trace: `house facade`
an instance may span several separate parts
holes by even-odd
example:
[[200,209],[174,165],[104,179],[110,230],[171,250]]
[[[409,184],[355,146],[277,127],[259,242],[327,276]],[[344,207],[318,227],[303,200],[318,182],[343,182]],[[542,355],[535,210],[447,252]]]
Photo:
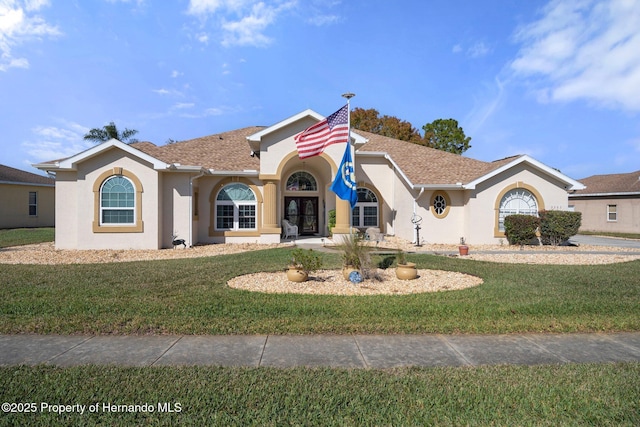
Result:
[[55,181],[51,178],[43,176],[6,166],[0,164],[0,229],[42,227],[53,227],[55,222],[54,213],[55,189]]
[[569,195],[570,205],[577,211],[582,213],[582,221],[580,230],[595,232],[608,232],[640,234],[640,170],[635,172],[619,174],[596,175],[580,180],[587,187]]
[[[331,144],[321,155],[300,160],[293,136],[325,118],[312,110],[306,110],[269,127],[251,127],[162,146],[146,142],[127,145],[114,139],[63,160],[34,165],[56,174],[56,247],[79,249],[110,248],[169,248],[174,236],[185,239],[188,245],[213,243],[280,242],[284,218],[297,226],[301,235],[346,235],[353,229],[379,228],[382,233],[414,241],[418,222],[421,243],[458,243],[462,237],[470,244],[497,243],[504,235],[501,222],[506,215],[514,213],[535,213],[542,209],[568,210],[567,192],[583,188],[582,184],[526,155],[490,162],[485,162],[361,131],[351,131],[351,139],[357,184],[358,202],[353,210],[348,202],[340,199],[329,189],[346,148],[345,144]],[[335,210],[335,225],[329,231],[329,220]]]

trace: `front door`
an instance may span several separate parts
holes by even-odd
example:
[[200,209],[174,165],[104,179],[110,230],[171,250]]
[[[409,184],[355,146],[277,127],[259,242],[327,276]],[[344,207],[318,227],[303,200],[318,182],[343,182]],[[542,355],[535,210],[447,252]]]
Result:
[[318,234],[318,197],[285,197],[285,218],[290,222],[298,226],[298,230],[301,235]]

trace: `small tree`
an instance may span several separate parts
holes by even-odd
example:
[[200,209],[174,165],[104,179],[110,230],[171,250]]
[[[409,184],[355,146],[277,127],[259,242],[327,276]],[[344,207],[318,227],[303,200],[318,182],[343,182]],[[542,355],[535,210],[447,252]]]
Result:
[[438,119],[433,122],[423,126],[425,145],[437,149],[457,154],[461,154],[471,147],[469,143],[472,138],[466,136],[462,128],[458,124],[457,120],[451,119]]
[[380,116],[379,112],[375,109],[369,109],[355,108],[351,113],[351,124],[354,129],[361,130],[392,138],[422,144],[422,138],[418,130],[413,127],[411,123],[393,116],[384,115]]

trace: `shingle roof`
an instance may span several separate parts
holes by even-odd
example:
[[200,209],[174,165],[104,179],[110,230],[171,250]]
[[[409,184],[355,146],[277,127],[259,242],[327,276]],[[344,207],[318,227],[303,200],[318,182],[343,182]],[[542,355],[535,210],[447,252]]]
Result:
[[241,129],[179,142],[162,146],[157,146],[149,142],[134,143],[130,146],[167,163],[179,163],[183,166],[199,166],[210,169],[225,171],[259,170],[259,159],[251,156],[251,151],[246,138],[250,135],[263,129],[265,127],[247,127]]
[[399,140],[363,131],[357,130],[356,132],[370,141],[359,148],[358,152],[387,152],[414,185],[427,184],[445,184],[468,183],[481,176],[513,160],[514,158],[505,159],[494,162],[485,162],[404,141]]
[[[369,140],[357,149],[359,153],[374,152],[387,152],[411,182],[416,185],[425,184],[445,184],[467,183],[513,160],[517,157],[506,158],[493,162],[486,162],[367,132],[358,130],[357,133]],[[135,148],[166,163],[178,163],[184,166],[197,166],[222,171],[259,170],[260,164],[258,157],[251,157],[247,137],[265,128],[255,126],[160,146],[147,142],[141,142],[130,144]]]
[[577,191],[573,194],[590,194],[623,193],[640,193],[640,170],[635,172],[618,174],[595,175],[579,180],[582,183],[587,187],[586,189]]
[[23,183],[45,185],[55,185],[55,180],[51,178],[18,169],[3,165],[0,165],[0,182],[2,181],[6,182]]

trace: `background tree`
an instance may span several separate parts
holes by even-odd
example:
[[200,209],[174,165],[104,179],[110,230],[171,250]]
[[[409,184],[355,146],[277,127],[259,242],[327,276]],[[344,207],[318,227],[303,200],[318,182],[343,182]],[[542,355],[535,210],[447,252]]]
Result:
[[412,126],[408,121],[401,120],[396,117],[385,115],[381,117],[378,111],[374,109],[369,109],[355,108],[351,113],[351,126],[355,129],[366,131],[380,135],[411,142],[417,143],[421,143],[422,137],[417,129]]
[[115,138],[120,141],[129,144],[137,142],[139,141],[131,137],[138,133],[139,131],[125,128],[124,131],[120,132],[113,121],[101,128],[94,128],[84,135],[84,139],[99,143],[108,141]]
[[455,119],[438,119],[433,122],[425,125],[421,128],[425,131],[424,137],[425,145],[441,150],[457,154],[461,154],[471,147],[469,143],[472,137],[466,137],[463,130]]

